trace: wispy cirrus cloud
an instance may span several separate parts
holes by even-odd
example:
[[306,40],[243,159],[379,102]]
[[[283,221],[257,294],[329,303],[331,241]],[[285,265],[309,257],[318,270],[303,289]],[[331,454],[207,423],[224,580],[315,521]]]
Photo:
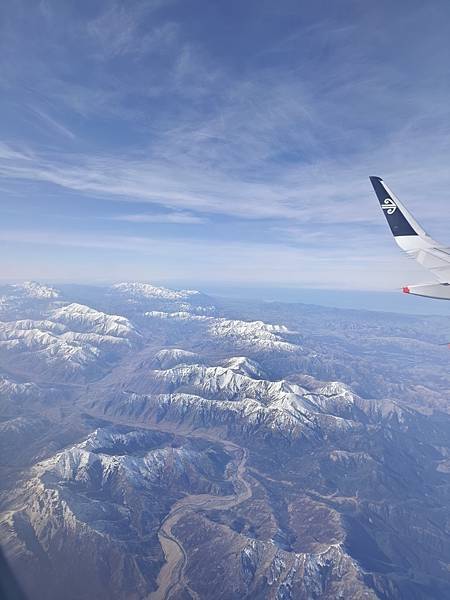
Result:
[[[412,156],[421,151],[423,136],[413,149],[410,138],[408,150],[396,164],[395,154],[398,149],[395,142],[390,144],[389,160],[384,157],[386,150],[374,152],[370,157],[360,157],[357,162],[322,160],[310,165],[282,167],[248,181],[238,173],[233,175],[219,166],[215,169],[199,164],[196,168],[190,159],[182,159],[175,153],[171,160],[122,158],[114,156],[90,156],[71,154],[69,163],[54,156],[30,156],[3,145],[4,160],[0,154],[0,175],[5,179],[33,181],[37,183],[49,183],[63,189],[125,203],[136,202],[165,207],[177,211],[181,209],[201,213],[192,217],[203,220],[206,213],[253,220],[266,219],[296,221],[298,225],[316,223],[379,223],[379,215],[367,177],[374,169],[373,164],[378,165],[378,171],[398,190],[397,182],[413,208],[425,213],[431,226],[441,227],[440,219],[450,184],[450,177],[442,147],[433,139],[429,141],[434,151],[428,152],[419,165]],[[421,195],[426,192],[428,205],[425,212]],[[432,182],[431,190],[427,184],[428,180]]]
[[100,60],[107,60],[126,55],[146,55],[150,52],[163,48],[167,48],[174,40],[176,33],[176,25],[171,22],[157,25],[149,30],[146,25],[150,16],[164,5],[161,0],[155,0],[148,2],[128,3],[110,2],[108,7],[95,18],[88,22],[85,31],[91,39],[96,57]]
[[37,116],[41,120],[45,126],[49,127],[56,132],[69,139],[74,140],[76,136],[67,126],[59,122],[59,121],[48,114],[41,109],[35,106],[30,106],[28,107],[32,114]]
[[192,225],[204,224],[208,222],[208,220],[199,216],[182,212],[169,212],[171,213],[148,214],[122,214],[111,218],[116,221],[123,221],[131,223],[139,223],[146,224],[150,223],[157,224],[169,224]]

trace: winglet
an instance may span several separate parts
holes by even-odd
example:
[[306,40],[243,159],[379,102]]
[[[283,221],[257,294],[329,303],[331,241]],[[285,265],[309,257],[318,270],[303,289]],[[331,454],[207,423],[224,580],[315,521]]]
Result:
[[450,300],[450,249],[431,238],[424,230],[407,209],[393,193],[380,177],[372,176],[370,180],[394,237],[395,241],[399,247],[426,269],[430,271],[439,282],[438,284],[432,284],[405,286],[403,292],[409,294]]
[[381,178],[376,176],[370,176],[370,180],[394,237],[405,236],[416,236],[424,233],[422,229],[389,189]]

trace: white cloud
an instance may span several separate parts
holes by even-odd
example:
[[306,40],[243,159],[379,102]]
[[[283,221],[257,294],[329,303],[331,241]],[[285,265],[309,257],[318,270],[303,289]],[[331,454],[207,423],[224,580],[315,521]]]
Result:
[[207,223],[208,220],[199,216],[182,212],[170,212],[172,213],[149,214],[128,214],[111,217],[112,220],[119,221],[123,221],[133,223],[144,223],[167,224],[179,224],[183,225],[198,224],[202,224]]
[[[19,244],[36,248],[43,247],[50,249],[56,247],[83,250],[96,250],[90,253],[89,265],[83,266],[83,274],[88,280],[90,271],[97,272],[97,277],[116,279],[122,277],[171,281],[180,279],[194,283],[199,281],[278,285],[289,287],[301,286],[318,288],[365,289],[379,290],[394,289],[412,281],[425,281],[427,276],[415,263],[398,257],[398,251],[387,244],[379,247],[376,255],[368,248],[352,248],[352,244],[341,243],[332,249],[328,246],[315,246],[300,248],[274,243],[254,243],[213,240],[200,241],[166,237],[160,238],[115,235],[58,233],[54,231],[14,230],[0,233],[0,242],[7,244]],[[70,279],[71,270],[79,277],[80,269],[77,263],[74,267],[69,261],[61,267],[61,277]],[[18,265],[15,277],[28,277],[34,275],[24,266]],[[59,258],[65,258],[62,251],[57,253]],[[112,252],[121,254],[118,260],[116,253],[111,260]]]
[[36,115],[43,121],[45,125],[50,126],[53,130],[67,138],[73,140],[77,137],[75,135],[68,127],[49,115],[41,109],[40,109],[35,106],[29,106],[29,110],[35,115]]
[[[21,150],[14,149],[10,144],[7,144],[0,141],[0,160],[4,161],[18,161],[31,160],[32,157],[28,154]],[[3,163],[7,166],[7,162]]]

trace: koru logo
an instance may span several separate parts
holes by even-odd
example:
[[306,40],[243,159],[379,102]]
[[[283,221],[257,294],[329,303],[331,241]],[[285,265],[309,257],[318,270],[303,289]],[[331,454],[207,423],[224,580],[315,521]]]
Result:
[[396,211],[397,207],[397,206],[394,201],[390,198],[386,198],[381,206],[382,206],[382,209],[386,211],[387,215],[391,215]]

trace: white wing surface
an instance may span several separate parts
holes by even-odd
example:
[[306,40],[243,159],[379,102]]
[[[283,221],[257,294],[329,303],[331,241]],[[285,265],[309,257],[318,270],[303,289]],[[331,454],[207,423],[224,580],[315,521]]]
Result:
[[444,246],[430,237],[388,187],[381,178],[373,176],[369,178],[373,186],[381,207],[384,213],[395,240],[402,250],[428,270],[439,283],[411,286],[404,286],[403,291],[408,293],[442,299],[450,299],[450,248]]

